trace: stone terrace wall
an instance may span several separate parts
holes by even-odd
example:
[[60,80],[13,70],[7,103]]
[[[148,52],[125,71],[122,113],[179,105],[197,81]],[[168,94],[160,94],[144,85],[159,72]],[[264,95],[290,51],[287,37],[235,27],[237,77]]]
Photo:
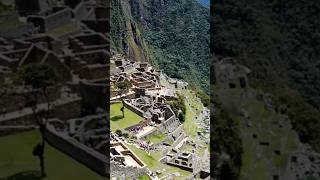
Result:
[[[11,92],[13,93],[9,93],[2,96],[0,102],[0,115],[3,108],[5,108],[7,112],[15,111],[19,110],[20,107],[27,107],[31,105],[28,105],[28,98],[25,97],[33,97],[31,94],[31,92],[20,93],[16,92]],[[56,86],[54,87],[49,87],[48,90],[48,95],[52,101],[53,100],[59,98],[60,94],[59,92],[60,90],[60,86]],[[46,102],[43,96],[39,96],[38,99],[38,103],[42,103]]]
[[52,118],[53,117],[58,118],[63,120],[72,119],[70,118],[80,117],[81,115],[81,103],[80,99],[77,101],[71,102],[67,104],[60,106],[56,106],[50,113]]
[[109,168],[108,163],[109,165],[109,159],[105,156],[89,148],[77,141],[67,136],[60,134],[54,130],[52,126],[49,126],[48,129],[45,134],[46,139],[48,143],[65,153],[72,157],[78,161],[84,164],[91,169],[96,172],[105,177],[107,177]]
[[125,101],[124,102],[124,106],[135,113],[142,117],[143,117],[144,112],[138,108],[129,103]]
[[[79,98],[78,100],[74,101],[58,106],[57,105],[54,109],[50,110],[50,115],[48,115],[52,118],[58,118],[64,120],[66,120],[72,118],[78,117],[81,115],[80,100]],[[2,118],[7,118],[6,116],[0,115],[0,126],[5,125],[32,125],[36,124],[34,117],[30,109],[29,108],[29,113],[25,114],[16,112],[18,113],[18,115],[8,119],[4,119]]]
[[72,13],[73,11],[73,15],[76,20],[79,21],[83,20],[88,14],[88,13],[85,2],[81,2],[73,9]]
[[31,22],[36,26],[40,26],[40,32],[42,32],[43,33],[60,26],[69,23],[71,23],[72,17],[72,12],[70,8],[67,8],[60,10],[45,17],[41,16],[29,16],[27,20],[29,21],[27,22]]
[[0,29],[0,33],[2,37],[11,38],[16,38],[28,33],[32,32],[34,27],[33,26],[32,24],[26,23],[20,23],[22,24],[18,24],[14,27],[3,27],[3,25]]
[[14,20],[18,19],[19,16],[17,12],[11,12],[6,14],[0,15],[0,22],[10,21],[14,21]]
[[70,8],[66,8],[61,10],[60,10],[55,13],[50,15],[45,18],[45,23],[46,31],[51,30],[49,29],[55,28],[62,25],[62,24],[66,24],[71,22],[72,18],[72,13]]
[[148,172],[146,168],[141,168],[129,167],[119,166],[115,164],[112,162],[110,162],[110,176],[113,177],[122,177],[123,175],[127,178],[136,179],[140,176],[147,174],[147,172]]
[[19,133],[27,131],[30,131],[35,129],[35,126],[1,126],[0,129],[0,136],[13,135],[11,134]]

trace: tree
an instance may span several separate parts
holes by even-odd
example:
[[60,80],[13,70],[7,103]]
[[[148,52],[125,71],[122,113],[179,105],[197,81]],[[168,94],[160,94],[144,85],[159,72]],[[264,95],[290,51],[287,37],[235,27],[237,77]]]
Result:
[[183,113],[181,111],[178,115],[178,117],[179,121],[183,123],[185,121],[185,117]]
[[238,179],[238,175],[236,174],[238,174],[235,169],[234,166],[233,168],[229,161],[224,161],[221,167],[220,178],[223,179],[234,180]]
[[115,82],[115,87],[119,90],[120,94],[120,96],[122,103],[122,108],[119,110],[122,111],[123,119],[124,117],[124,104],[122,96],[125,91],[129,88],[129,85],[127,81],[120,81],[116,83]]
[[124,138],[129,138],[129,134],[125,132],[125,133],[122,134]]
[[122,131],[118,129],[118,130],[115,131],[115,132],[119,137],[122,136]]
[[[50,105],[50,101],[47,90],[50,85],[54,84],[56,79],[56,75],[52,67],[46,64],[34,63],[35,64],[30,64],[22,67],[18,72],[18,81],[22,83],[26,87],[30,88],[31,92],[30,95],[33,103],[30,103],[33,113],[36,122],[39,127],[40,132],[42,137],[42,141],[38,144],[36,146],[33,151],[33,155],[38,157],[40,161],[41,173],[42,177],[46,177],[44,161],[45,143],[45,131],[46,131],[49,114]],[[37,106],[39,102],[39,97],[43,96],[47,105],[47,109],[42,110],[40,111]]]
[[124,92],[128,89],[129,85],[127,81],[120,81],[115,83],[115,87],[119,90],[120,94],[120,98],[122,96]]
[[124,119],[124,107],[122,107],[121,106],[120,111],[122,111],[122,116]]

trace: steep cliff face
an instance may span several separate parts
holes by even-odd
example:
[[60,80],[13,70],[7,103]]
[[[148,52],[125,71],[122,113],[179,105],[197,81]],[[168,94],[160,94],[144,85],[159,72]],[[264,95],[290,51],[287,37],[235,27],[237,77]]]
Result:
[[163,71],[170,76],[176,78],[182,78],[188,81],[193,87],[205,90],[209,90],[209,67],[208,63],[209,53],[209,9],[204,7],[195,0],[127,0],[123,1],[117,0],[113,0],[112,27],[112,31],[113,49],[127,54],[132,58],[139,61],[150,61],[154,66]]
[[112,0],[111,23],[111,46],[112,50],[125,54],[131,59],[137,61],[149,61],[147,46],[146,46],[137,23],[133,18],[130,5],[128,1],[118,0]]

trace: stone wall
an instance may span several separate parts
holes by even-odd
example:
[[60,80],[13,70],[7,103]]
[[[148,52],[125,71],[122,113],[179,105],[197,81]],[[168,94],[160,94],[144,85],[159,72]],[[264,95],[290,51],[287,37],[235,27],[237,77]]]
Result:
[[55,131],[53,127],[49,125],[47,130],[45,134],[46,139],[49,144],[67,154],[73,158],[87,166],[89,168],[96,172],[105,177],[107,177],[109,172],[109,159],[105,156],[91,149],[77,141],[73,139],[68,136],[63,135]]
[[50,117],[53,118],[58,118],[63,120],[67,120],[73,118],[82,116],[81,115],[81,100],[79,99],[76,101],[74,101],[60,106],[56,106],[53,110],[50,111]]
[[26,131],[30,131],[35,129],[35,126],[1,126],[0,129],[0,136],[13,135],[11,134],[20,133]]
[[80,58],[88,64],[105,64],[106,66],[106,60],[110,58],[110,57],[109,53],[105,50],[96,50],[94,51],[90,51],[78,53],[75,54],[75,56]]
[[[0,114],[4,113],[2,112],[1,112],[3,108],[5,108],[7,112],[17,111],[24,107],[30,107],[29,102],[31,100],[30,97],[34,97],[31,94],[31,92],[9,92],[8,94],[4,95],[1,97],[0,106]],[[54,87],[49,87],[47,91],[48,91],[48,96],[50,97],[50,101],[51,100],[57,99],[60,95],[60,86],[56,86]],[[39,96],[38,99],[38,103],[44,103],[45,101],[46,100],[42,97],[44,96]]]
[[[55,106],[54,109],[50,110],[49,117],[52,118],[58,118],[64,120],[81,116],[80,99],[77,99],[79,100],[69,102],[59,106]],[[32,112],[29,108],[28,113],[23,112],[21,113],[17,112],[16,116],[9,117],[1,115],[0,116],[0,125],[35,125],[36,123]]]
[[167,162],[167,164],[178,168],[182,169],[186,171],[193,172],[193,168],[192,167],[188,167],[181,165],[175,163]]
[[86,18],[88,14],[88,12],[85,2],[81,2],[73,9],[72,13],[73,11],[73,14],[74,18],[78,21],[80,21]]
[[[9,126],[26,125],[34,125],[36,124],[33,114],[29,114],[27,115],[14,117],[7,120],[8,119],[4,119],[0,120],[0,126]],[[7,116],[0,115],[1,118],[5,118]]]
[[31,33],[34,29],[34,27],[33,25],[29,23],[25,23],[17,22],[18,23],[14,26],[9,27],[7,26],[2,25],[0,29],[0,33],[2,37],[11,38],[17,38],[22,36],[22,35]]
[[0,17],[0,22],[13,21],[17,20],[19,17],[18,13],[16,12],[12,12],[5,14],[1,14]]
[[125,178],[137,179],[139,176],[146,175],[148,172],[146,168],[142,168],[128,167],[121,166],[114,164],[116,163],[110,162],[110,177],[121,177],[125,176]]
[[63,8],[65,9],[60,9],[53,13],[47,16],[35,16],[35,15],[27,17],[27,21],[33,23],[35,27],[39,26],[40,27],[39,31],[42,33],[45,33],[53,29],[66,24],[71,23],[72,19],[72,12],[70,8]]
[[172,147],[176,147],[177,145],[181,143],[182,140],[186,137],[185,134],[186,133],[182,133],[174,142],[172,145]]
[[71,23],[72,17],[72,13],[70,8],[63,8],[65,9],[58,10],[54,13],[50,15],[45,18],[45,31],[49,31],[49,30],[60,26],[66,24]]
[[143,117],[144,112],[138,108],[129,103],[125,101],[124,102],[124,106],[128,109],[132,111],[142,117]]
[[[109,88],[106,83],[96,83],[89,81],[81,81],[80,84],[80,88],[79,88],[82,99],[82,106],[81,108],[83,113],[88,114],[86,113],[90,114],[95,113],[97,107],[98,108],[99,107],[105,110],[109,103],[107,96],[108,97]],[[91,95],[94,94],[94,96]]]

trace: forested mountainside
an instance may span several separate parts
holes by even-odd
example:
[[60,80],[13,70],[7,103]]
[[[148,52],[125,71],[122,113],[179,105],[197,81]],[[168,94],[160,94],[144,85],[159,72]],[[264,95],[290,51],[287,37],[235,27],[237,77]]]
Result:
[[[320,5],[316,0],[269,1],[225,0],[223,1],[211,1],[213,21],[212,22],[212,52],[216,58],[232,57],[242,64],[250,68],[251,72],[250,83],[253,88],[262,90],[267,93],[271,93],[275,104],[284,104],[287,108],[286,110],[294,130],[298,133],[301,142],[310,144],[314,150],[320,152],[320,114],[319,110],[320,100],[320,33],[320,22],[317,17],[320,15]],[[229,148],[238,148],[241,146],[229,146]],[[240,128],[235,124],[234,129]],[[223,122],[216,121],[221,125]],[[237,136],[234,140],[238,141]]]
[[253,72],[253,76],[259,80],[280,85],[287,85],[299,91],[307,101],[318,108],[320,104],[320,64],[319,60],[320,56],[320,33],[319,31],[320,23],[317,18],[320,14],[318,1],[312,0],[294,0],[289,2],[284,0],[274,1],[250,1],[242,0],[236,1],[230,0],[226,0],[222,2],[215,1],[214,31],[215,35],[213,44],[216,55],[225,56],[234,56],[242,63],[250,66]]
[[132,58],[136,60],[143,60],[151,62],[154,66],[162,70],[168,75],[175,78],[182,78],[188,81],[194,88],[201,87],[200,89],[208,92],[209,86],[209,9],[201,5],[195,0],[129,0],[123,1],[117,0],[113,0],[112,5],[113,9],[112,14],[112,41],[113,49],[121,52],[125,52]]

